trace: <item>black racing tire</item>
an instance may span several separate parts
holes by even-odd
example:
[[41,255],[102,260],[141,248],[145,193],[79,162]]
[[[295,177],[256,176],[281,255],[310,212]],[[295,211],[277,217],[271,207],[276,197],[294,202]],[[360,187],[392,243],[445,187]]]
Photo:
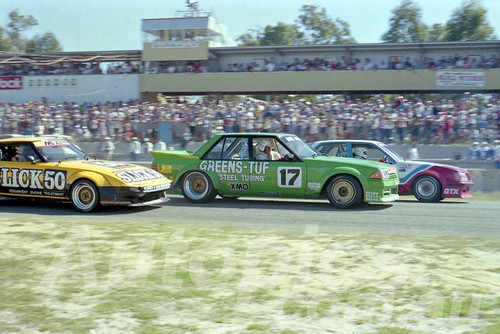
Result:
[[95,211],[100,205],[100,197],[99,192],[95,184],[88,180],[78,180],[72,185],[70,192],[70,196],[71,202],[74,208],[79,211],[85,213]]
[[183,196],[189,201],[193,203],[206,203],[211,201],[215,198],[217,194],[209,177],[205,174],[201,172],[197,171],[192,171],[185,174],[181,181],[181,191]]
[[359,182],[355,177],[348,175],[342,175],[334,178],[328,183],[327,188],[327,192],[328,198],[331,204],[337,208],[342,209],[348,209],[360,204],[362,197],[363,191],[361,186]]
[[442,188],[441,184],[434,176],[424,175],[419,177],[413,182],[412,187],[412,193],[419,201],[424,202],[438,202],[442,200],[441,194]]

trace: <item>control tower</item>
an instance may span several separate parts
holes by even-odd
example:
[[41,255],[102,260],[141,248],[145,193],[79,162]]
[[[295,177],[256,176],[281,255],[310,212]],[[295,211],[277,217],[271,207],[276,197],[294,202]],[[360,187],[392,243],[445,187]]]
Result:
[[211,13],[198,10],[198,0],[187,0],[186,5],[188,6],[186,10],[177,11],[177,17],[167,18],[142,19],[143,48],[142,57],[144,62],[161,61],[176,61],[184,60],[201,61],[208,60],[209,56],[209,47],[223,46],[227,35],[225,27],[217,21]]

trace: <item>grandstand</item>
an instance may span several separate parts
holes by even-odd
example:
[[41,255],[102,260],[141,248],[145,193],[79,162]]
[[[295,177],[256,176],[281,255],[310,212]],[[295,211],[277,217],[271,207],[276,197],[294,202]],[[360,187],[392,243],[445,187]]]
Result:
[[0,53],[0,102],[20,103],[29,100],[38,101],[44,99],[54,102],[72,101],[77,103],[136,100],[156,102],[158,95],[265,94],[395,93],[432,93],[463,92],[498,93],[500,89],[500,41],[474,42],[363,44],[295,46],[224,47],[225,29],[210,13],[200,12],[195,5],[181,17],[142,19],[143,50],[14,54]]

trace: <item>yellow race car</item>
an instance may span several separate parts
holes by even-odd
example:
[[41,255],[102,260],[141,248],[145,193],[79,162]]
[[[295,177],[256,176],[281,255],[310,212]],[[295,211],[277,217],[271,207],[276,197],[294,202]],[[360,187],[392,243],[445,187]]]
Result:
[[90,159],[84,152],[68,141],[55,138],[31,138],[11,136],[0,140],[0,196],[36,199],[51,199],[65,201],[70,201],[75,209],[82,212],[90,212],[102,205],[144,205],[160,203],[166,200],[166,192],[170,187],[171,181],[153,169],[132,164]]

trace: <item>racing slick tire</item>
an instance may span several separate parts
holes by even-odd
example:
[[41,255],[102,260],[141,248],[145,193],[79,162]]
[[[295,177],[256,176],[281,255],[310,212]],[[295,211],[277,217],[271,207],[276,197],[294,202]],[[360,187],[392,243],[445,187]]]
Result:
[[342,175],[334,178],[328,183],[327,187],[327,191],[328,199],[332,205],[337,208],[344,209],[350,208],[359,204],[360,204],[362,197],[362,188],[358,180],[354,177],[347,175]]
[[99,193],[98,189],[93,182],[86,180],[77,180],[71,188],[70,195],[71,202],[74,208],[79,211],[87,213],[96,210],[100,206]]
[[193,203],[205,203],[211,201],[215,198],[217,194],[209,177],[205,174],[197,171],[189,172],[182,178],[181,187],[181,191],[183,196],[189,201]]
[[424,175],[419,177],[413,182],[412,187],[412,193],[419,201],[424,202],[438,202],[442,200],[441,193],[442,188],[440,183],[435,177]]

